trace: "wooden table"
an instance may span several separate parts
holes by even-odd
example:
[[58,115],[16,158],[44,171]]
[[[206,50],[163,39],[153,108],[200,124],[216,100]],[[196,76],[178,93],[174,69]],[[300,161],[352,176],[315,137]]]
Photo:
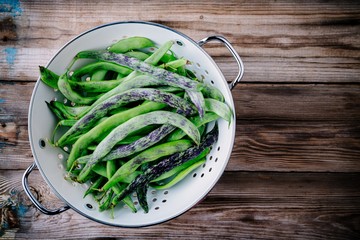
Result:
[[[103,238],[153,238],[266,239],[360,239],[360,3],[355,1],[310,1],[306,3],[299,1],[212,1],[29,1],[9,0],[0,2],[0,190],[1,224],[0,239],[36,239]],[[21,178],[24,171],[34,160],[29,146],[27,124],[28,107],[32,91],[38,76],[38,65],[45,65],[63,44],[85,30],[111,21],[141,20],[161,23],[184,33],[196,40],[215,34],[222,34],[230,40],[244,60],[246,72],[242,82],[233,91],[236,107],[237,129],[234,150],[225,172],[215,187],[203,201],[185,214],[164,224],[138,229],[119,228],[102,225],[87,219],[72,210],[53,216],[44,215],[34,208],[25,195],[21,186]],[[219,65],[227,79],[232,80],[237,72],[235,61],[222,45],[210,44],[205,48]],[[30,177],[31,185],[44,205],[51,207],[62,206],[36,170]]]

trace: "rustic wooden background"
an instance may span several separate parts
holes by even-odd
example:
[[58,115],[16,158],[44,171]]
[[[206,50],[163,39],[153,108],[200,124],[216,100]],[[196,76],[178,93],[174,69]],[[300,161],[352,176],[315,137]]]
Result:
[[[1,0],[0,5],[0,217],[1,224],[0,239],[49,239],[114,238],[164,239],[168,238],[269,239],[360,239],[360,3],[355,1],[172,1],[35,1]],[[231,41],[245,63],[246,71],[243,81],[233,92],[236,106],[237,128],[234,150],[224,175],[208,196],[198,205],[180,217],[160,225],[137,229],[127,229],[105,226],[89,220],[70,210],[55,216],[47,216],[35,209],[24,194],[20,182],[23,172],[33,161],[28,139],[27,122],[28,107],[33,87],[38,77],[38,65],[45,65],[61,46],[80,33],[101,24],[128,20],[140,20],[161,23],[184,33],[196,40],[215,34],[222,34]],[[216,44],[210,44],[205,48],[214,58],[228,79],[233,79],[237,72],[235,63],[225,48]],[[53,195],[36,170],[30,177],[31,185],[43,204],[50,207],[62,206],[61,202]]]

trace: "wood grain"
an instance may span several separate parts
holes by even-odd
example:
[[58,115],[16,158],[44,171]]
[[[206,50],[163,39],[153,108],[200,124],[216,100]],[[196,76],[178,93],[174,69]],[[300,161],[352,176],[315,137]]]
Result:
[[[360,215],[360,195],[355,189],[360,187],[360,176],[356,174],[336,174],[324,173],[320,174],[306,173],[265,173],[227,172],[207,197],[192,209],[179,217],[163,224],[139,229],[131,229],[117,228],[101,225],[85,218],[71,210],[55,216],[47,216],[40,213],[32,207],[22,219],[21,226],[15,235],[18,239],[30,238],[35,239],[50,238],[65,239],[82,237],[84,233],[78,229],[86,229],[86,235],[95,238],[104,236],[111,237],[152,239],[185,238],[197,239],[218,237],[226,239],[234,239],[249,238],[262,239],[277,235],[277,239],[352,239],[360,237],[359,233]],[[50,207],[61,206],[61,202],[57,200],[43,181],[39,173],[36,171],[31,174],[30,185],[36,187],[42,203]],[[23,171],[0,171],[6,178],[19,180]],[[257,230],[261,227],[262,231]]]
[[[291,1],[283,0],[266,2],[262,1],[233,0],[219,1],[212,0],[150,1],[134,0],[96,2],[91,0],[59,1],[15,0],[0,4],[0,239],[171,239],[175,238],[202,239],[360,239],[360,59],[360,3],[356,1]],[[62,46],[77,35],[96,26],[112,22],[131,20],[149,21],[163,24],[187,35],[196,41],[211,35],[220,34],[229,39],[245,63],[245,74],[241,84],[234,89],[233,94],[236,111],[236,138],[232,154],[225,172],[208,196],[192,209],[179,217],[163,224],[139,229],[114,228],[96,223],[71,210],[55,216],[47,216],[36,210],[24,193],[20,181],[25,168],[34,161],[28,139],[27,114],[32,91],[38,76],[38,65],[45,65]],[[204,48],[219,66],[228,81],[233,80],[238,71],[233,58],[223,44],[209,43]],[[64,205],[50,190],[36,169],[29,177],[31,188],[45,206],[54,208]]]
[[[110,22],[136,20],[156,22],[168,26],[186,34],[195,40],[199,40],[210,35],[221,34],[229,39],[246,63],[246,74],[243,81],[272,82],[359,82],[359,49],[360,17],[358,2],[348,1],[335,4],[314,1],[310,4],[283,1],[264,5],[245,1],[228,1],[224,4],[220,4],[216,1],[169,1],[165,2],[121,1],[107,1],[106,8],[91,1],[57,1],[55,5],[52,1],[23,1],[22,5],[23,13],[19,16],[13,17],[9,16],[2,18],[0,26],[1,48],[10,47],[17,49],[14,63],[10,64],[6,61],[5,56],[0,57],[0,66],[3,70],[0,74],[0,79],[10,81],[33,81],[37,79],[37,66],[46,64],[59,48],[75,36],[93,27]],[[225,71],[226,75],[234,76],[236,72],[231,57],[223,58],[230,55],[224,46],[217,44],[208,44],[206,48],[212,56],[222,58],[219,64]],[[96,11],[96,17],[92,16]]]
[[[357,123],[360,118],[360,85],[292,84],[241,84],[233,90],[236,109],[237,123],[237,128],[235,144],[231,160],[227,169],[231,170],[266,171],[325,171],[342,172],[360,171],[359,159],[360,155],[360,129]],[[12,84],[1,84],[0,93],[4,93],[3,101],[0,105],[0,152],[0,165],[2,169],[25,169],[33,160],[28,140],[27,119],[29,100],[34,83]]]

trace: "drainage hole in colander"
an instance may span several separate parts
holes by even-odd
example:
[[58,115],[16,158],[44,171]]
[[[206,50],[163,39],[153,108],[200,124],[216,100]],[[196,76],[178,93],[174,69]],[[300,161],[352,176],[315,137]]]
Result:
[[210,155],[209,160],[212,160],[213,158],[213,156],[211,156]]
[[158,206],[153,209],[158,210],[159,210],[159,207]]
[[208,76],[209,73],[208,70],[205,70],[205,72]]
[[202,81],[206,78],[205,77],[204,75],[201,75],[201,79]]
[[162,203],[164,203],[168,200],[164,199],[163,198]]
[[63,164],[59,163],[61,164],[58,164],[58,168],[62,170],[64,169]]
[[204,168],[205,168],[206,164],[205,163],[201,166]]
[[166,189],[166,191],[164,191],[164,195],[167,195],[169,193]]
[[57,155],[59,160],[63,160],[64,156],[62,153],[60,153]]
[[157,198],[153,198],[152,201],[155,202],[157,201]]
[[207,171],[211,172],[212,170],[212,168],[208,168],[210,169]]
[[215,81],[211,80],[211,84],[214,84],[214,82]]
[[87,209],[92,210],[93,210],[93,208],[92,204],[88,203],[85,205]]
[[156,194],[156,190],[152,190],[151,193],[151,194],[155,195]]
[[177,45],[182,46],[184,45],[182,41],[178,40],[176,42]]
[[220,145],[217,149],[217,151],[220,151]]
[[136,201],[133,202],[135,206],[136,205],[139,203]]
[[46,146],[46,141],[44,139],[40,139],[39,142],[40,149],[41,148],[45,148]]
[[199,67],[202,66],[198,63],[196,63],[197,67],[201,68]]
[[200,177],[202,177],[200,178],[204,177],[204,173],[202,173]]
[[215,158],[215,162],[219,161],[218,160],[218,158]]
[[193,175],[194,179],[197,175],[197,173],[194,173]]

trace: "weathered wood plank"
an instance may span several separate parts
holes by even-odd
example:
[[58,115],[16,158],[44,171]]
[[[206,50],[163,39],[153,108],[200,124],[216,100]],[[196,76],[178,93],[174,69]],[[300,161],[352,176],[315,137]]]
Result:
[[[175,219],[160,225],[138,229],[130,229],[116,228],[102,225],[89,220],[71,210],[55,216],[47,216],[39,212],[32,207],[24,213],[15,235],[18,239],[31,238],[52,238],[62,239],[84,237],[89,238],[112,237],[153,239],[176,238],[181,237],[195,239],[210,237],[217,237],[223,239],[233,239],[248,238],[263,239],[273,236],[279,239],[351,239],[360,238],[360,213],[359,209],[360,201],[360,174],[338,174],[324,173],[320,174],[302,173],[269,173],[227,172],[220,180],[215,187],[205,199],[188,212]],[[61,202],[57,200],[43,181],[39,173],[36,171],[31,174],[30,183],[37,191],[42,202],[50,207],[60,206]],[[15,180],[19,183],[21,171],[0,171],[2,175],[11,181]],[[26,201],[25,206],[31,205]]]
[[[228,1],[220,4],[216,1],[205,1],[197,2],[189,1],[145,2],[131,1],[127,2],[107,1],[107,8],[81,1],[58,1],[54,5],[52,1],[32,2],[21,2],[21,13],[4,15],[1,19],[0,40],[1,51],[7,53],[0,56],[0,66],[3,70],[0,74],[0,79],[5,80],[34,81],[37,77],[37,66],[46,64],[54,53],[64,44],[80,33],[95,26],[115,21],[141,20],[157,22],[181,31],[197,41],[212,34],[221,34],[227,37],[244,58],[246,69],[245,81],[292,82],[359,82],[359,52],[360,8],[358,3],[350,1],[338,3],[313,2],[308,4],[300,4],[296,2],[285,2],[263,4],[233,1]],[[226,49],[220,45],[209,44],[207,48],[213,57],[221,57],[229,55]],[[236,72],[235,68],[226,69],[231,62],[230,58],[220,65],[232,74]],[[118,12],[123,6],[127,6],[125,11]],[[93,18],[93,12],[97,12],[97,17]]]
[[[359,159],[360,139],[360,131],[358,123],[360,119],[360,104],[359,85],[292,84],[241,84],[233,90],[237,115],[237,128],[235,144],[227,170],[270,171],[327,171],[338,172],[360,171]],[[2,82],[0,89],[0,95],[2,99],[0,106],[0,169],[25,169],[33,160],[28,140],[27,121],[27,110],[32,89],[34,85],[33,83],[9,84]]]
[[[360,130],[359,126],[353,123],[282,122],[270,122],[238,121],[235,143],[226,171],[237,171],[241,170],[252,171],[291,171],[300,172],[304,171],[313,172],[321,172],[325,171],[334,172],[360,172],[360,163],[358,160],[360,157]],[[25,126],[20,126],[17,131],[19,131],[12,143],[8,140],[0,145],[0,169],[24,169],[34,161],[28,140],[27,130]],[[3,135],[0,130],[0,137]]]
[[[360,84],[295,84],[249,84],[240,84],[232,91],[235,107],[237,120],[279,120],[302,121],[341,121],[356,122],[360,117]],[[26,125],[29,104],[32,92],[34,87],[34,83],[8,83],[5,81],[0,81],[0,122],[14,122],[18,125]]]

